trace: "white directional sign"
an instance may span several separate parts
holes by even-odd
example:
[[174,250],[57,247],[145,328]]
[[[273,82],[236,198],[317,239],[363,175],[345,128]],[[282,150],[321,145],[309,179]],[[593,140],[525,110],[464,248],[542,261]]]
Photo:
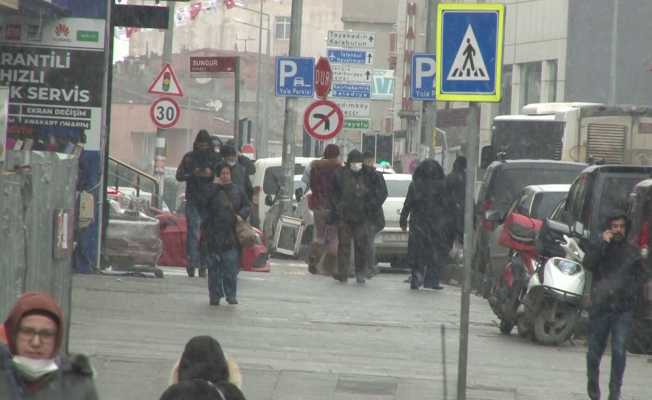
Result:
[[327,47],[335,47],[357,49],[373,49],[375,46],[375,33],[371,32],[357,31],[328,31]]
[[373,75],[373,69],[368,67],[348,64],[332,64],[331,66],[333,73],[333,81],[340,82],[363,83],[370,83]]
[[342,110],[346,119],[353,118],[368,118],[370,115],[370,103],[363,101],[338,101],[338,104]]

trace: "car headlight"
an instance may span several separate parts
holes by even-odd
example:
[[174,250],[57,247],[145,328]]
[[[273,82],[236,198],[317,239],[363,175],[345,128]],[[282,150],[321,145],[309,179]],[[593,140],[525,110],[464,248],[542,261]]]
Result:
[[569,275],[573,275],[581,272],[581,265],[577,262],[565,259],[558,258],[553,261],[553,265],[559,269],[563,273]]

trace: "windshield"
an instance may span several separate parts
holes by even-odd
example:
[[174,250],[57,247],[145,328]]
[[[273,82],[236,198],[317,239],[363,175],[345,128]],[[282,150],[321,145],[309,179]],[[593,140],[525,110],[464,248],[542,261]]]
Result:
[[543,220],[550,217],[553,211],[560,201],[566,197],[567,192],[541,192],[535,195],[532,207],[532,217]]

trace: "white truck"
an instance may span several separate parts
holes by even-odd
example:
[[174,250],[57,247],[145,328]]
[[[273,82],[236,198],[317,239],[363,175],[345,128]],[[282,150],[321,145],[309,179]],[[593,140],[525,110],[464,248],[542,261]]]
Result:
[[484,168],[501,156],[508,159],[549,159],[584,162],[602,162],[614,164],[652,165],[652,108],[645,106],[631,106],[627,105],[609,106],[597,103],[535,103],[524,106],[520,115],[503,115],[495,117],[493,121],[490,145],[483,147],[481,166]]

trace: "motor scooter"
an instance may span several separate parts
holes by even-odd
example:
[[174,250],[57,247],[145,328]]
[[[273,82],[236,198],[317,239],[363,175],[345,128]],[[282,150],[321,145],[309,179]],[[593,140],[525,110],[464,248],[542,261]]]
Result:
[[[535,271],[530,277],[525,294],[522,298],[516,314],[516,323],[519,335],[532,337],[537,341],[545,345],[558,345],[568,340],[573,333],[580,316],[586,281],[586,275],[582,262],[585,254],[578,242],[584,233],[580,234],[572,231],[567,225],[547,220],[539,235],[547,238],[548,243],[538,245],[541,256],[534,260]],[[551,245],[557,249],[549,250]]]

